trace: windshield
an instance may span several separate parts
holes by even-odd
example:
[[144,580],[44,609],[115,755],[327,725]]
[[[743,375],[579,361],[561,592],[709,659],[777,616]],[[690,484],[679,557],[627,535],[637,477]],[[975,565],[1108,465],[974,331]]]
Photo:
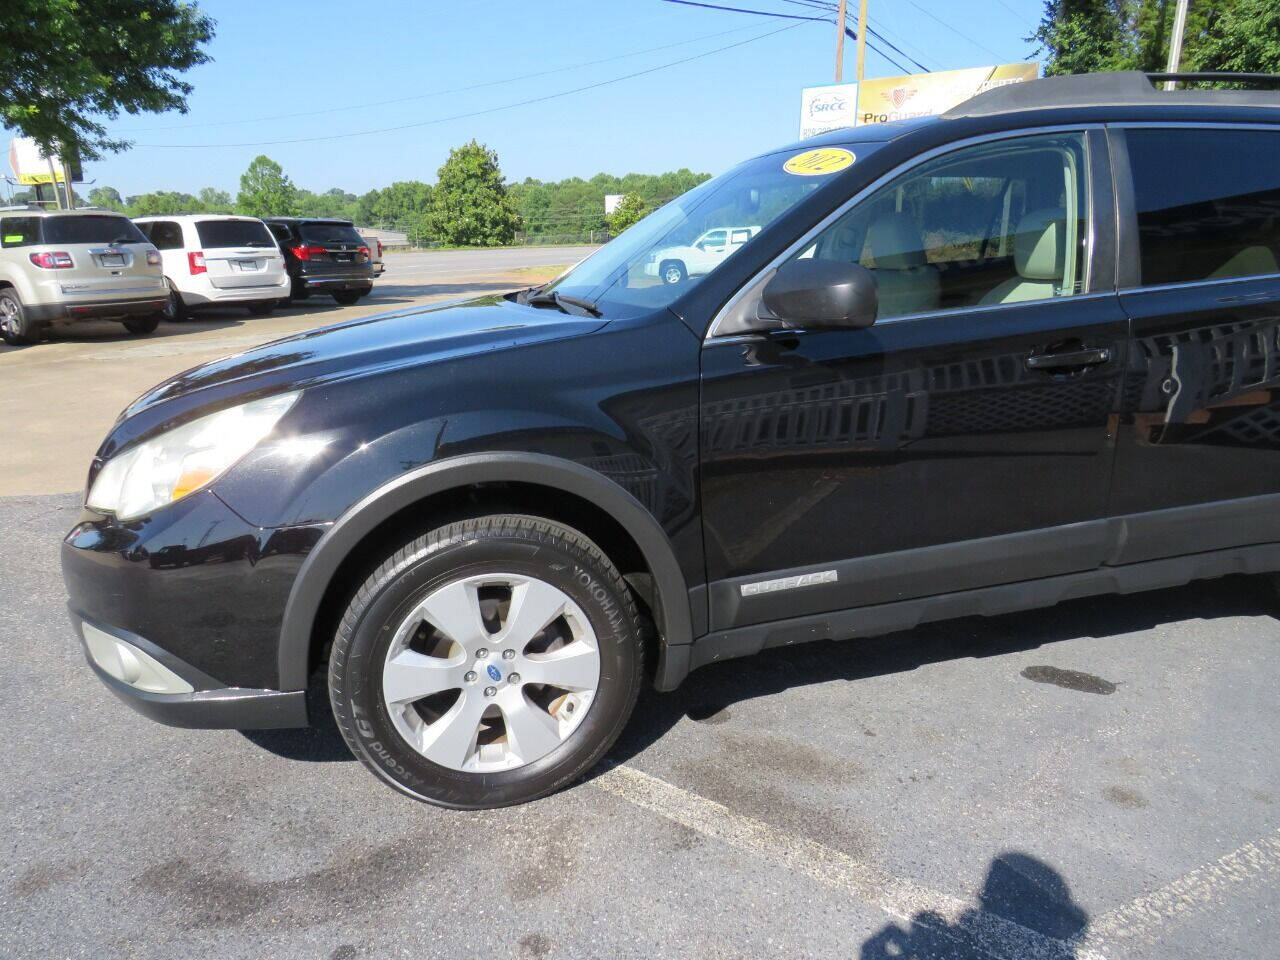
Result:
[[277,246],[263,223],[253,220],[210,220],[196,222],[196,229],[202,247],[209,248],[232,247],[256,247],[271,248]]
[[80,215],[42,217],[41,241],[46,244],[108,243],[115,241],[130,243],[148,243],[147,239],[133,222],[121,216]]
[[[772,222],[856,161],[853,151],[839,148],[777,153],[748,161],[676,198],[630,228],[553,283],[548,289],[595,302],[603,313],[625,315],[666,306],[747,246]],[[868,153],[879,144],[863,143],[855,146],[859,156]]]

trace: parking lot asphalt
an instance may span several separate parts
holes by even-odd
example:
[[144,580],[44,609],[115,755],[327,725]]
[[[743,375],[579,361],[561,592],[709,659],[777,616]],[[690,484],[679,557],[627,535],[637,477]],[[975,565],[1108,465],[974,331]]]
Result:
[[551,278],[565,266],[591,253],[593,247],[521,247],[490,250],[429,251],[387,254],[387,272],[375,281],[373,292],[353,307],[339,307],[330,297],[318,295],[279,309],[270,318],[251,317],[243,307],[200,311],[193,320],[162,324],[154,334],[137,338],[126,333],[120,323],[103,321],[79,324],[55,331],[47,342],[17,349],[0,343],[0,425],[0,441],[4,470],[0,472],[0,496],[77,490],[83,482],[87,464],[118,412],[149,386],[190,367],[300,331],[406,307],[503,291]]
[[[314,730],[240,733],[167,729],[131,713],[93,677],[71,637],[58,567],[58,540],[76,518],[80,494],[12,489],[0,498],[0,569],[5,570],[6,615],[0,622],[0,715],[9,745],[0,775],[0,957],[310,958],[421,957],[975,958],[1258,958],[1275,956],[1280,936],[1280,624],[1273,594],[1260,579],[1234,578],[1162,592],[1067,603],[1045,611],[936,624],[886,638],[794,647],[697,671],[676,694],[644,696],[622,740],[584,783],[528,806],[480,813],[442,812],[395,795],[351,759],[317,696],[321,724]],[[80,411],[108,402],[89,379],[109,379],[127,400],[150,384],[158,366],[199,362],[251,323],[211,320],[205,328],[137,341],[93,335],[0,355],[0,390],[11,404],[15,379],[38,376],[49,400]],[[39,447],[22,468],[28,477],[75,478],[44,491],[76,491],[87,459],[66,439]],[[204,339],[208,347],[114,364],[95,356]],[[15,457],[13,423],[4,426],[5,474]],[[250,332],[295,323],[289,311]],[[121,405],[104,410],[94,443]]]

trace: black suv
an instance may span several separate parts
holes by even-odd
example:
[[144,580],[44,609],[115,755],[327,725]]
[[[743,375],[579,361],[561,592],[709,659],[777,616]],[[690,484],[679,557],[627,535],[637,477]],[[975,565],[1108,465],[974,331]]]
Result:
[[[415,798],[461,808],[526,801],[568,783],[595,764],[624,726],[643,683],[671,691],[698,666],[777,645],[903,630],[926,620],[1029,608],[1089,594],[1152,589],[1235,572],[1280,572],[1280,98],[1263,92],[1159,92],[1139,73],[1035,81],[990,91],[939,117],[836,132],[749,160],[672,202],[546,287],[359,320],[290,338],[192,370],[156,387],[127,409],[94,458],[84,515],[66,537],[62,560],[76,629],[101,680],[143,713],[172,724],[255,728],[306,724],[308,678],[325,676],[335,719],[353,752],[383,780]],[[655,266],[715,227],[760,228],[710,272],[665,283]]]
[[337,219],[276,217],[264,219],[283,252],[291,281],[290,298],[301,301],[315,292],[329,293],[339,305],[352,305],[371,291],[374,277],[373,261],[369,247],[350,221]]

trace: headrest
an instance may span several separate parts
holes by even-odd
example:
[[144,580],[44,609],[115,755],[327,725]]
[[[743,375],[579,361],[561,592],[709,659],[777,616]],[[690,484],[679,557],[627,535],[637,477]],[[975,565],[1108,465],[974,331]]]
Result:
[[879,216],[871,222],[868,232],[868,243],[877,269],[904,270],[926,266],[928,262],[920,232],[908,215],[896,211]]
[[1025,279],[1038,280],[1061,280],[1064,275],[1065,233],[1065,212],[1059,207],[1029,212],[1020,220],[1014,240],[1014,262],[1017,273]]

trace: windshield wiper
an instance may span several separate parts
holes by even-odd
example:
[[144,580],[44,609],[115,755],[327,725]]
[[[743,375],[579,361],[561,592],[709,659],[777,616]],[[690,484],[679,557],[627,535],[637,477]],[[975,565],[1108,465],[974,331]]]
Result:
[[532,288],[528,291],[523,292],[519,302],[535,306],[543,304],[549,304],[557,307],[566,313],[583,316],[601,317],[602,313],[594,301],[554,291],[544,291],[538,288]]

